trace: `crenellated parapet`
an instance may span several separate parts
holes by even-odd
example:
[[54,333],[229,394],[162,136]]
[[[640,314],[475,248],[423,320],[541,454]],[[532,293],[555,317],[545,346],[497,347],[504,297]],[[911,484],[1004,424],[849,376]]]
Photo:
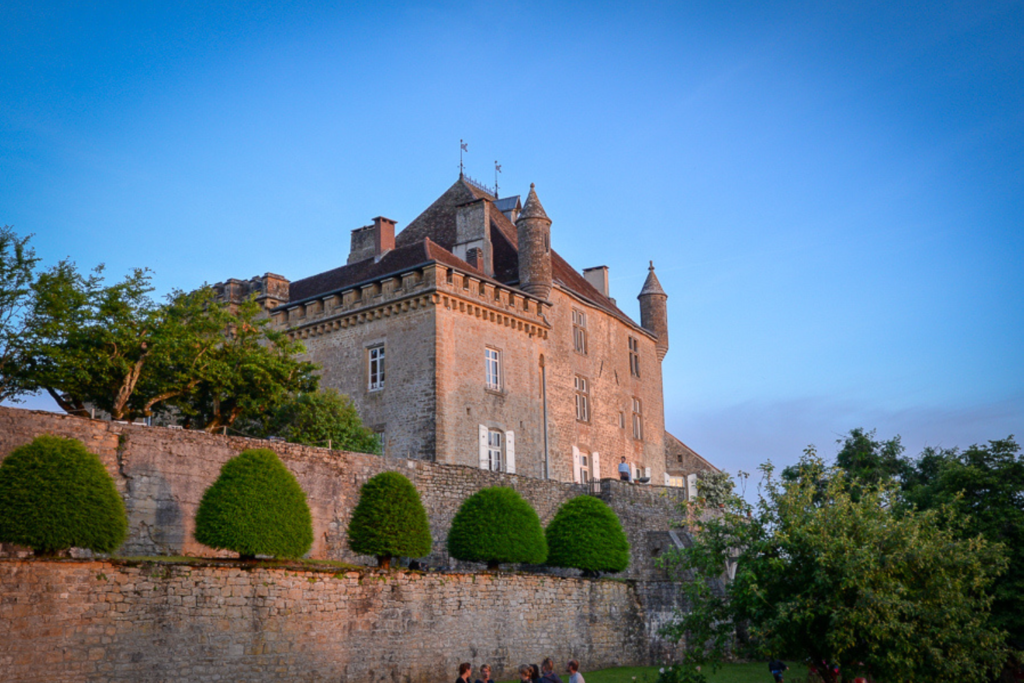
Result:
[[214,284],[213,288],[220,300],[226,302],[230,305],[238,305],[254,297],[264,310],[270,310],[288,301],[290,284],[288,279],[274,273],[267,273],[262,276],[255,276],[247,280],[231,279]]
[[419,267],[378,279],[357,284],[306,300],[284,304],[271,311],[273,323],[294,339],[306,339],[433,306],[474,316],[534,336],[547,337],[550,326],[545,315],[551,304],[514,288],[480,276],[438,263],[430,263]]

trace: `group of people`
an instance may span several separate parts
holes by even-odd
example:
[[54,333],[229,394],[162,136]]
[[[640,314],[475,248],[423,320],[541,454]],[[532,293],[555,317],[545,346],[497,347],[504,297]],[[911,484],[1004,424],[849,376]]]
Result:
[[[539,669],[536,664],[520,666],[518,670],[521,678],[521,683],[563,683],[562,679],[554,670],[554,661],[549,657],[543,660]],[[579,672],[579,662],[574,659],[570,659],[565,670],[569,674],[568,683],[585,683],[583,676]],[[459,677],[455,683],[470,683],[472,679],[472,665],[467,662],[459,665]],[[480,667],[480,677],[474,683],[494,683],[491,677],[491,667],[485,664]]]

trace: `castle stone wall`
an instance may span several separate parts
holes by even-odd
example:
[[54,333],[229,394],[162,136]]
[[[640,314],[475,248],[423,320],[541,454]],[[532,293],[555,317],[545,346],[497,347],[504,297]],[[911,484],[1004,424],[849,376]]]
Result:
[[115,562],[0,560],[0,678],[21,683],[100,681],[247,681],[338,681],[416,683],[454,678],[459,662],[491,663],[496,680],[515,678],[515,667],[551,656],[559,663],[575,656],[589,669],[649,662],[642,611],[634,589],[628,583],[513,574],[364,573],[153,563],[135,565]]
[[[303,486],[312,515],[314,530],[313,558],[368,563],[373,559],[353,554],[347,547],[345,533],[362,484],[377,473],[390,470],[402,472],[416,485],[428,514],[435,547],[427,563],[435,567],[454,566],[445,549],[448,528],[462,501],[483,487],[500,485],[516,488],[534,507],[546,525],[562,503],[576,496],[595,491],[593,487],[485,471],[475,467],[446,465],[420,460],[391,458],[199,432],[78,418],[50,413],[0,407],[0,458],[43,433],[79,439],[102,460],[125,500],[129,522],[129,538],[118,553],[123,556],[186,555],[199,557],[226,556],[199,544],[193,538],[195,512],[205,489],[215,481],[223,464],[246,448],[272,448]],[[658,551],[651,546],[651,538],[662,538],[671,526],[683,490],[656,486],[641,486],[606,480],[597,485],[601,497],[618,513],[631,544],[632,562],[624,577],[642,580],[664,580],[652,561]]]

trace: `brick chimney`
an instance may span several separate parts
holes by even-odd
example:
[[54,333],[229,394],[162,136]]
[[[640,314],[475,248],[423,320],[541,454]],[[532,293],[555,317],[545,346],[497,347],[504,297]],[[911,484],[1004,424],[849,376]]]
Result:
[[374,224],[353,230],[351,234],[351,248],[347,263],[351,264],[371,258],[379,260],[382,256],[395,247],[395,221],[379,216],[373,219]]

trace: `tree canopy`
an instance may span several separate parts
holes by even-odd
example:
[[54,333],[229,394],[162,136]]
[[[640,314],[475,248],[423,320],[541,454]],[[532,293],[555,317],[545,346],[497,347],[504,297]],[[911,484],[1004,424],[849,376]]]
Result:
[[217,480],[205,491],[196,514],[195,537],[198,542],[213,548],[236,551],[244,560],[264,555],[288,558],[301,557],[309,551],[313,541],[312,520],[304,492],[293,474],[287,469],[274,452],[268,449],[249,449],[225,463]]
[[506,487],[491,487],[482,489],[465,500],[454,517],[447,541],[449,554],[459,560],[475,562],[486,562],[489,569],[497,569],[500,563],[518,563],[541,564],[546,560],[548,549],[540,519],[532,506],[513,489]]
[[34,268],[38,260],[29,242],[31,236],[19,237],[10,226],[0,227],[0,401],[18,401],[21,394],[26,393],[25,378],[22,372],[25,362],[24,335],[23,319],[29,305],[34,279]]
[[113,480],[97,456],[89,452],[80,441],[43,434],[28,444],[15,449],[0,464],[0,541],[30,547],[42,556],[74,547],[87,548],[96,552],[111,553],[122,544],[127,534],[127,520],[124,504]]
[[248,435],[258,437],[279,436],[290,442],[314,446],[329,446],[335,449],[366,453],[380,453],[381,445],[378,436],[363,424],[350,398],[332,388],[298,394],[282,403],[262,420],[245,420],[239,430]]
[[[992,581],[1006,565],[1001,546],[965,532],[963,518],[948,506],[922,511],[898,504],[901,493],[891,480],[861,485],[854,496],[846,470],[826,466],[811,449],[785,480],[774,479],[770,465],[756,507],[731,494],[724,509],[709,510],[699,500],[688,505],[692,547],[669,554],[672,569],[694,580],[680,583],[693,608],[664,631],[672,638],[687,637],[690,664],[716,660],[732,642],[734,624],[748,623],[751,645],[765,655],[781,653],[818,662],[837,663],[843,671],[868,674],[879,680],[926,681],[987,681],[1005,659],[1004,636],[989,620]],[[735,581],[725,583],[729,558],[736,558]]]
[[582,495],[565,502],[559,509],[545,531],[548,551],[547,565],[579,569],[592,574],[600,572],[620,572],[628,568],[630,557],[630,545],[617,515],[606,503],[592,496]]
[[426,512],[415,487],[409,479],[397,472],[385,472],[374,476],[361,487],[359,500],[348,527],[349,546],[356,553],[375,556],[380,567],[388,568],[392,557],[399,556],[418,558],[429,554],[432,547],[432,539]]

